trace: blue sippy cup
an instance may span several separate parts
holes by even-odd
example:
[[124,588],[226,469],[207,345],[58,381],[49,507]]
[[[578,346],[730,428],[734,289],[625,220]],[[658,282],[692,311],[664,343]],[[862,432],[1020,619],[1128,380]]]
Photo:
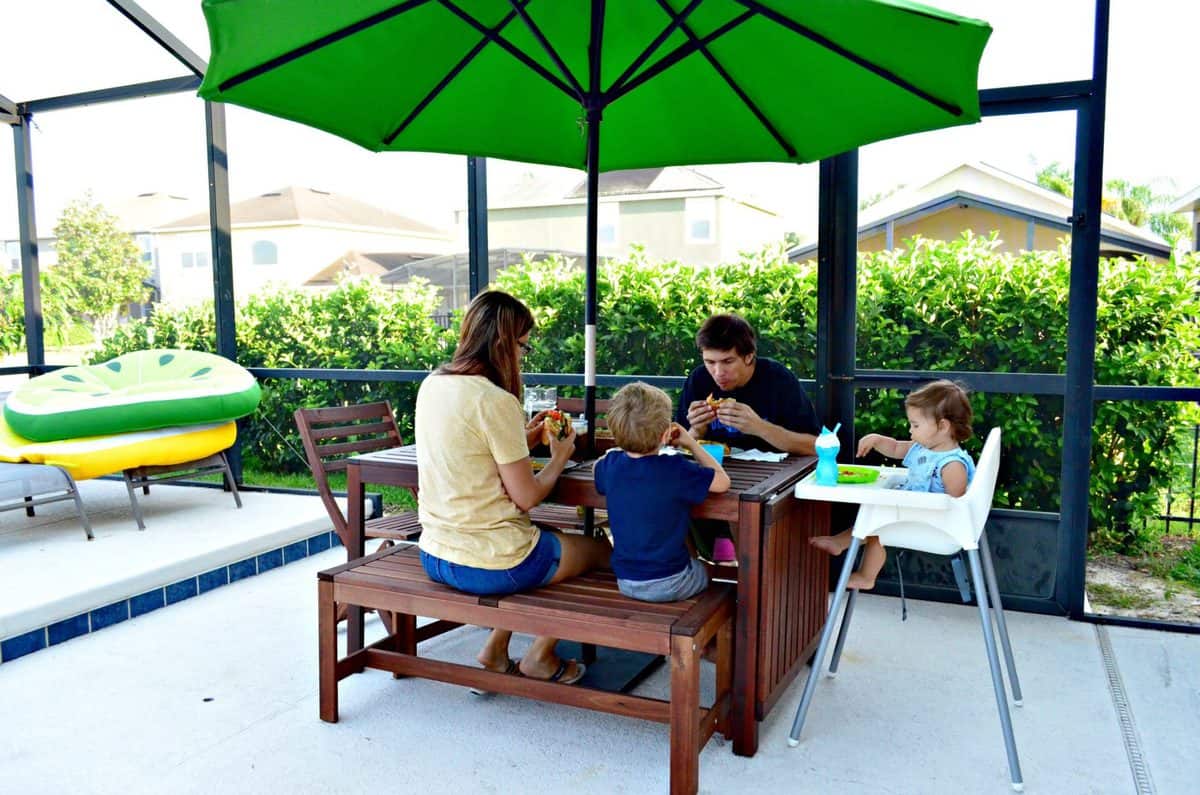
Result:
[[836,432],[840,427],[840,422],[832,431],[822,426],[822,432],[818,435],[815,445],[818,458],[815,474],[815,481],[817,485],[828,486],[836,486],[838,481],[838,470],[837,457],[840,450],[840,442]]

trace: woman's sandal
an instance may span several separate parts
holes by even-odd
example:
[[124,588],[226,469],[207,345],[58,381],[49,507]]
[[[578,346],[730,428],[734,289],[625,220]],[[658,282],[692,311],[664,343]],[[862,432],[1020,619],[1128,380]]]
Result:
[[[523,676],[519,669],[520,659],[509,658],[505,670],[497,673],[501,673],[509,675]],[[493,692],[477,687],[472,687],[469,691],[472,695],[479,696],[488,696],[493,695]]]
[[[559,664],[554,674],[544,681],[556,682],[560,684],[569,685],[577,683],[582,679],[586,672],[586,664],[572,660],[560,660]],[[565,675],[573,662],[575,666],[575,674],[571,676]]]

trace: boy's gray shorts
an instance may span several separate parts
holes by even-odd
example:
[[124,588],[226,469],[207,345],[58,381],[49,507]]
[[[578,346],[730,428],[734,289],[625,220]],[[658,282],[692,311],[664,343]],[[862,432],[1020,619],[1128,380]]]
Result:
[[618,579],[619,590],[626,596],[643,601],[654,602],[666,602],[677,601],[689,598],[703,591],[709,585],[709,578],[705,565],[693,558],[688,567],[674,575],[658,579],[641,581]]

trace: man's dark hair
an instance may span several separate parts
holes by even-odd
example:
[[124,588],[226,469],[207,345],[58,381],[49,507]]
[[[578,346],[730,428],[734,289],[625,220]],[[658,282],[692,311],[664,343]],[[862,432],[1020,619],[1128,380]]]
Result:
[[718,314],[709,317],[697,333],[696,344],[700,350],[735,350],[738,355],[744,356],[756,353],[756,335],[754,330],[745,319],[735,314]]

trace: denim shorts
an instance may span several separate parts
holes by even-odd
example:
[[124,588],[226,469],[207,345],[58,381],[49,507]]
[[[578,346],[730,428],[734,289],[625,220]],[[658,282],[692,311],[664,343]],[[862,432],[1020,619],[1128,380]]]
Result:
[[658,579],[639,581],[618,579],[619,590],[626,596],[643,601],[654,602],[669,602],[687,599],[703,591],[708,585],[710,580],[705,565],[693,558],[687,567],[677,574]]
[[510,569],[485,569],[449,562],[420,550],[420,558],[423,566],[430,579],[460,591],[478,595],[505,595],[528,590],[547,584],[557,571],[561,556],[561,543],[555,532],[541,531],[536,545],[523,561]]

